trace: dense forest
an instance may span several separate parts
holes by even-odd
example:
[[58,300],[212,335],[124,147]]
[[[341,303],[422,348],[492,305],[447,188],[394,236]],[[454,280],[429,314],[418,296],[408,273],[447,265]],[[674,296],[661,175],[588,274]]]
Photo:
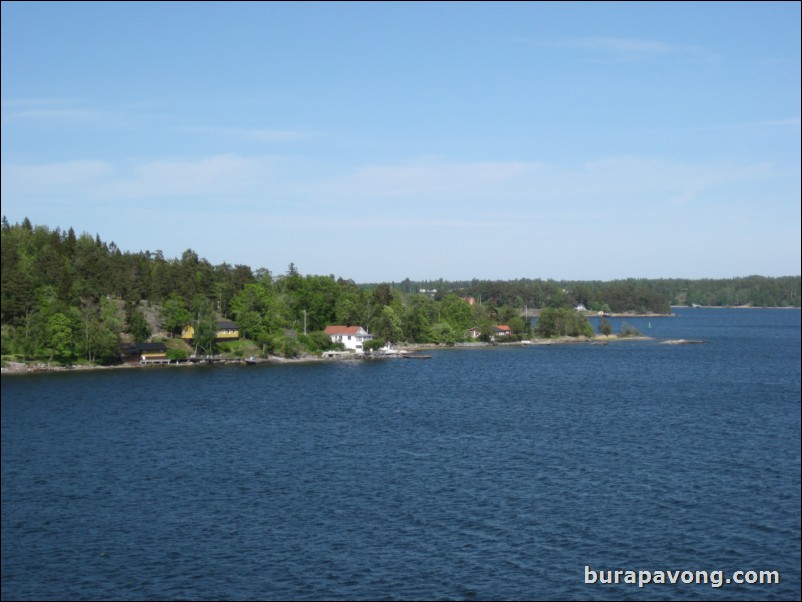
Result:
[[[490,280],[455,281],[405,281],[389,284],[396,289],[408,294],[422,289],[454,292],[461,296],[469,295],[503,305],[534,308],[585,305],[589,310],[598,311],[649,313],[670,313],[670,306],[690,306],[694,305],[718,307],[800,307],[800,276],[772,277],[750,276],[740,278],[720,279],[630,279],[611,281],[546,281],[534,279],[522,279],[506,281]],[[363,284],[367,288],[374,288],[375,284]]]
[[[27,218],[14,226],[2,217],[2,353],[4,358],[74,362],[116,363],[122,342],[168,341],[174,354],[185,353],[177,336],[187,324],[195,325],[198,340],[212,332],[207,352],[212,351],[215,319],[233,319],[244,339],[260,354],[294,355],[328,349],[331,344],[322,331],[329,324],[363,325],[380,341],[449,344],[466,339],[469,328],[478,327],[486,339],[498,324],[507,324],[515,335],[528,336],[530,327],[524,316],[546,308],[572,309],[580,304],[595,312],[669,313],[671,304],[781,306],[800,306],[800,276],[769,278],[755,276],[726,280],[636,279],[608,282],[564,282],[536,280],[448,282],[440,281],[362,284],[328,275],[302,275],[292,263],[284,274],[274,275],[269,270],[242,265],[213,265],[189,248],[178,258],[165,258],[161,251],[126,252],[96,235],[32,225]],[[228,352],[243,353],[242,342]]]

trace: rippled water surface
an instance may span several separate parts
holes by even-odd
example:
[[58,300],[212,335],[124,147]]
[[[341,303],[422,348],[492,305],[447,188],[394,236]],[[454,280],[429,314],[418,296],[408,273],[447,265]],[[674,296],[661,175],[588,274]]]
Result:
[[[16,599],[800,599],[800,312],[796,310],[682,310],[675,317],[628,320],[656,341],[593,345],[435,350],[430,361],[388,361],[202,368],[162,368],[2,377],[2,598]],[[595,570],[777,570],[782,582],[773,586],[585,585],[585,566]],[[666,337],[707,340],[701,345],[661,345]]]

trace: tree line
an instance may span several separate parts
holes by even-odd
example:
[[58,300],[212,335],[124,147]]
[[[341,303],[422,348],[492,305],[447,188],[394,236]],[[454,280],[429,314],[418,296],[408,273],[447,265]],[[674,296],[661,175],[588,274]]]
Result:
[[[390,285],[404,292],[413,292],[421,289],[453,292],[461,296],[472,296],[477,299],[503,305],[535,308],[585,305],[589,310],[617,313],[670,313],[670,306],[713,306],[798,307],[802,304],[800,276],[771,277],[753,276],[723,279],[655,279],[633,278],[611,281],[561,281],[534,279],[452,281],[439,280],[419,281],[406,280]],[[364,284],[369,288],[376,285]]]
[[581,303],[592,311],[669,313],[672,301],[710,305],[751,303],[774,306],[799,305],[800,277],[773,279],[754,277],[733,281],[631,280],[611,282],[561,282],[536,280],[449,282],[442,281],[363,284],[330,275],[302,275],[293,263],[280,275],[245,265],[212,264],[189,248],[178,258],[166,258],[161,251],[126,252],[94,235],[33,224],[27,219],[12,226],[4,215],[0,232],[2,239],[2,354],[30,360],[85,361],[108,364],[119,360],[121,342],[147,342],[154,334],[177,337],[188,323],[197,331],[195,351],[214,351],[214,320],[224,318],[235,321],[242,336],[255,344],[262,353],[292,356],[304,351],[322,351],[332,344],[322,332],[330,324],[361,325],[382,341],[450,344],[467,339],[469,328],[478,327],[484,340],[492,337],[495,325],[507,324],[515,336],[530,336],[526,312],[545,308],[572,309]]

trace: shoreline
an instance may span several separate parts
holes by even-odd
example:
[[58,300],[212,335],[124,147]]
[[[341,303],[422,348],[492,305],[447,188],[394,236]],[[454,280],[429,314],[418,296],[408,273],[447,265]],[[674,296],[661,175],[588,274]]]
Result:
[[696,309],[759,309],[766,310],[764,309],[791,310],[798,310],[802,309],[802,306],[768,306],[746,305],[730,305],[716,306],[698,305],[694,306],[682,305],[672,305],[671,308]]
[[[44,363],[28,364],[21,362],[7,362],[7,365],[0,368],[0,375],[17,375],[38,374],[60,372],[77,372],[115,370],[130,370],[161,368],[189,368],[211,365],[206,362],[186,362],[162,363],[150,363],[146,364],[136,363],[127,363],[112,365],[75,365],[71,366],[53,365]],[[323,361],[325,358],[313,356],[298,358],[281,358],[276,356],[269,358],[256,358],[253,363],[257,364]],[[245,361],[238,358],[221,358],[220,365],[246,365]]]
[[[429,350],[469,349],[491,349],[499,347],[518,347],[578,344],[605,345],[611,342],[626,341],[641,341],[656,340],[652,337],[644,336],[620,337],[614,333],[610,335],[595,335],[591,338],[585,337],[570,337],[566,336],[546,339],[537,338],[507,343],[475,342],[467,342],[444,345],[429,343],[398,345],[398,351],[414,352]],[[143,364],[135,363],[112,365],[83,365],[65,366],[42,363],[7,362],[0,370],[0,375],[23,375],[53,373],[160,368],[173,368],[207,366],[207,362],[180,362],[165,364]],[[273,364],[296,364],[326,362],[353,361],[368,359],[393,359],[393,357],[374,356],[369,358],[363,358],[355,355],[332,359],[316,355],[306,355],[296,358],[285,358],[277,356],[266,358],[255,358],[252,363],[256,365]],[[220,365],[246,365],[245,360],[240,358],[221,358]]]
[[[571,344],[605,345],[611,342],[622,341],[642,341],[655,340],[654,337],[644,336],[620,337],[616,334],[606,335],[596,334],[592,338],[582,337],[533,338],[528,340],[505,343],[477,342],[465,342],[448,345],[429,343],[399,345],[398,350],[411,351],[482,348],[521,346],[545,346]],[[69,372],[140,369],[157,366],[174,368],[192,366],[209,365],[205,362],[178,362],[166,364],[141,364],[137,363],[110,365],[79,365],[67,366],[38,362],[28,363],[11,361],[0,367],[0,376]],[[249,363],[243,358],[220,358],[219,364],[235,365],[256,364],[296,364],[341,361],[352,361],[365,358],[350,356],[332,359],[316,355],[307,354],[296,358],[285,358],[278,356],[271,356],[267,358],[255,358]],[[671,308],[696,309],[771,309],[802,310],[799,306],[771,307],[747,305],[735,306],[702,306],[672,305]],[[615,313],[603,317],[626,318],[675,318],[677,314],[647,314]],[[708,342],[703,340],[665,339],[661,344],[680,345]],[[369,359],[391,359],[378,356],[374,356]],[[588,311],[590,318],[598,315]]]

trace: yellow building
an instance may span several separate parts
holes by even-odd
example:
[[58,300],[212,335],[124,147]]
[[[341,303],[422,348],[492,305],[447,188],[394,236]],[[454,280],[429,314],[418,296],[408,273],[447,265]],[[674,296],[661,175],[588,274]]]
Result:
[[[227,341],[238,340],[240,337],[237,325],[233,322],[229,320],[217,320],[216,323],[217,331],[215,341]],[[194,339],[194,327],[191,325],[186,325],[182,331],[181,338],[188,341]]]

